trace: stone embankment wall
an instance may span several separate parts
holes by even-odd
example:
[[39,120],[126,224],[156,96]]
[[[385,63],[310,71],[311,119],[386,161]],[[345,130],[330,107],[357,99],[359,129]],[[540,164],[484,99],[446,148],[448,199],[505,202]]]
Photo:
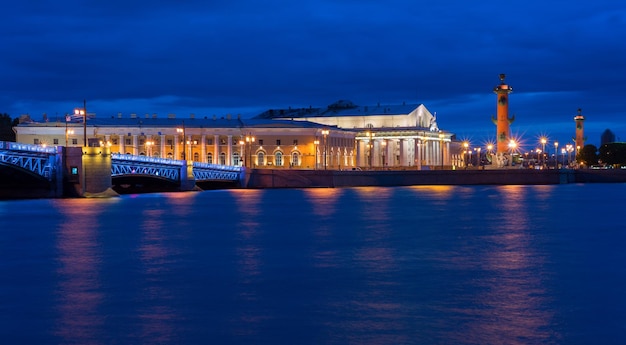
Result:
[[412,170],[398,171],[394,170],[382,171],[354,171],[310,170],[253,169],[249,171],[243,188],[293,188],[328,187],[385,186],[436,185],[538,185],[572,183],[605,182],[626,182],[626,171],[618,170],[571,170],[567,169],[557,170],[503,169],[473,170],[440,170],[420,171]]

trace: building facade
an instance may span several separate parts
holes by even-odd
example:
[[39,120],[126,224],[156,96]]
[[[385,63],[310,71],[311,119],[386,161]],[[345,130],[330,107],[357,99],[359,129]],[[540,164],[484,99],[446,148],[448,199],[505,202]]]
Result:
[[254,168],[347,169],[359,167],[365,169],[397,168],[432,169],[461,165],[459,147],[453,139],[453,134],[439,129],[435,117],[422,105],[412,105],[360,107],[346,101],[340,101],[324,108],[269,110],[251,119],[224,117],[198,117],[192,114],[184,119],[173,114],[161,118],[154,114],[102,117],[90,116],[52,119],[44,116],[41,121],[35,121],[28,116],[22,116],[19,125],[14,128],[18,142],[31,144],[55,146],[83,146],[85,141],[90,146],[109,146],[112,153],[139,155]]

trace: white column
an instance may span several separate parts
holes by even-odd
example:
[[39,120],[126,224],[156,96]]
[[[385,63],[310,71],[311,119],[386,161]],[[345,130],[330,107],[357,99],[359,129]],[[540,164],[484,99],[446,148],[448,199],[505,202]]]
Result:
[[423,152],[422,145],[423,145],[420,139],[416,139],[416,147],[417,145],[416,152],[416,165],[418,170],[421,170],[422,164],[422,150]]
[[121,134],[118,136],[119,152],[121,154],[125,154],[125,139],[123,134]]
[[181,160],[182,159],[180,153],[180,142],[178,134],[174,136],[174,155],[173,159],[177,160]]
[[402,167],[408,166],[407,162],[406,151],[406,139],[400,139],[399,142],[400,147],[399,151],[400,155],[400,166],[404,166]]
[[363,160],[362,156],[363,152],[362,147],[362,140],[357,140],[356,143],[356,166],[362,166],[362,162]]
[[220,163],[219,159],[220,155],[219,148],[219,135],[214,135],[214,143],[213,164],[218,164]]
[[201,149],[201,156],[200,162],[205,163],[207,162],[206,155],[206,135],[202,133],[200,141]]
[[228,135],[227,140],[227,148],[226,165],[232,165],[232,135]]
[[138,135],[134,134],[136,135],[132,135],[133,154],[133,155],[137,155],[139,154],[138,149]]

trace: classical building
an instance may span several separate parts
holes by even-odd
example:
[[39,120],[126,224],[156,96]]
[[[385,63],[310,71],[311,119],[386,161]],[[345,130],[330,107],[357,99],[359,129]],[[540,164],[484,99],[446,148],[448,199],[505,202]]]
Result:
[[355,153],[357,166],[371,168],[387,167],[402,168],[413,167],[418,169],[462,166],[460,147],[453,133],[440,130],[438,126],[436,116],[432,114],[421,104],[414,104],[362,106],[358,106],[349,101],[341,100],[324,108],[293,108],[274,110],[269,110],[259,115],[254,119],[267,119],[312,122],[355,132]]
[[269,110],[251,119],[234,118],[229,115],[222,117],[202,117],[192,114],[185,118],[171,114],[161,118],[154,114],[101,117],[90,114],[86,116],[51,118],[44,116],[41,121],[35,121],[29,116],[21,116],[19,125],[15,129],[17,141],[29,144],[63,146],[109,146],[113,153],[140,155],[176,159],[184,159],[207,163],[264,168],[339,169],[364,168],[368,169],[395,168],[433,169],[461,165],[458,146],[451,133],[439,130],[434,116],[423,105],[371,106],[358,106],[346,101],[339,101],[325,108],[316,108]]

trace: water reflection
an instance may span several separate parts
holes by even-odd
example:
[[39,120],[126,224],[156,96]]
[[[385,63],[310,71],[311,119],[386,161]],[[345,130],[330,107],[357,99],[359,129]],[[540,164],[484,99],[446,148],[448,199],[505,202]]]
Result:
[[336,227],[332,219],[336,214],[339,209],[337,203],[345,191],[341,189],[331,188],[315,188],[311,189],[306,189],[302,190],[303,195],[309,204],[308,208],[310,208],[315,219],[315,226],[312,231],[315,237],[314,250],[313,255],[315,267],[322,268],[329,268],[338,266],[338,255],[337,250],[331,245],[335,239],[333,232]]
[[[143,267],[141,274],[145,278],[144,287],[140,299],[145,300],[140,304],[147,306],[137,312],[140,323],[140,339],[149,339],[153,342],[165,344],[174,342],[172,325],[174,321],[181,318],[172,307],[173,292],[168,289],[169,284],[163,284],[164,277],[170,276],[174,262],[172,250],[173,246],[166,233],[163,220],[164,214],[163,210],[157,209],[144,209],[140,218],[143,220],[140,226],[141,236],[141,241],[138,249]],[[187,199],[173,199],[178,201]]]
[[544,268],[543,256],[534,247],[538,244],[533,241],[532,228],[529,224],[529,189],[525,186],[501,186],[497,191],[501,203],[489,220],[494,224],[484,224],[487,232],[483,234],[481,228],[475,228],[475,233],[466,236],[481,235],[477,238],[468,237],[459,251],[449,256],[452,269],[456,268],[472,272],[465,285],[456,287],[455,298],[462,307],[458,308],[450,304],[445,312],[455,316],[459,323],[459,328],[452,330],[447,337],[455,342],[467,344],[524,344],[551,341],[555,341],[556,334],[549,330],[554,315],[546,306],[549,302],[544,298],[547,294],[545,283],[542,279]]
[[102,333],[105,317],[99,309],[103,303],[101,275],[102,263],[102,251],[98,218],[103,208],[97,207],[87,199],[71,199],[56,203],[61,220],[57,231],[57,244],[59,267],[57,271],[60,279],[55,293],[59,318],[54,332],[64,339],[65,343],[97,344],[105,342],[97,335]]
[[406,323],[408,310],[395,293],[402,289],[398,280],[397,248],[394,238],[398,229],[393,229],[391,216],[393,207],[390,203],[397,189],[374,187],[360,187],[354,189],[358,201],[354,206],[361,210],[355,223],[360,225],[359,229],[355,232],[357,245],[354,252],[352,269],[360,273],[362,288],[356,291],[342,306],[347,317],[338,323],[339,329],[348,330],[347,343],[364,344],[399,344],[411,342],[409,325]]
[[236,267],[238,272],[237,297],[241,312],[236,316],[237,320],[231,323],[233,328],[232,332],[236,336],[253,337],[259,335],[266,320],[271,317],[264,311],[258,309],[257,304],[259,299],[258,284],[260,277],[262,265],[261,258],[263,254],[260,244],[260,229],[259,216],[261,216],[263,190],[237,190],[231,192],[236,204],[238,218],[235,223],[236,238],[235,253],[237,258]]

